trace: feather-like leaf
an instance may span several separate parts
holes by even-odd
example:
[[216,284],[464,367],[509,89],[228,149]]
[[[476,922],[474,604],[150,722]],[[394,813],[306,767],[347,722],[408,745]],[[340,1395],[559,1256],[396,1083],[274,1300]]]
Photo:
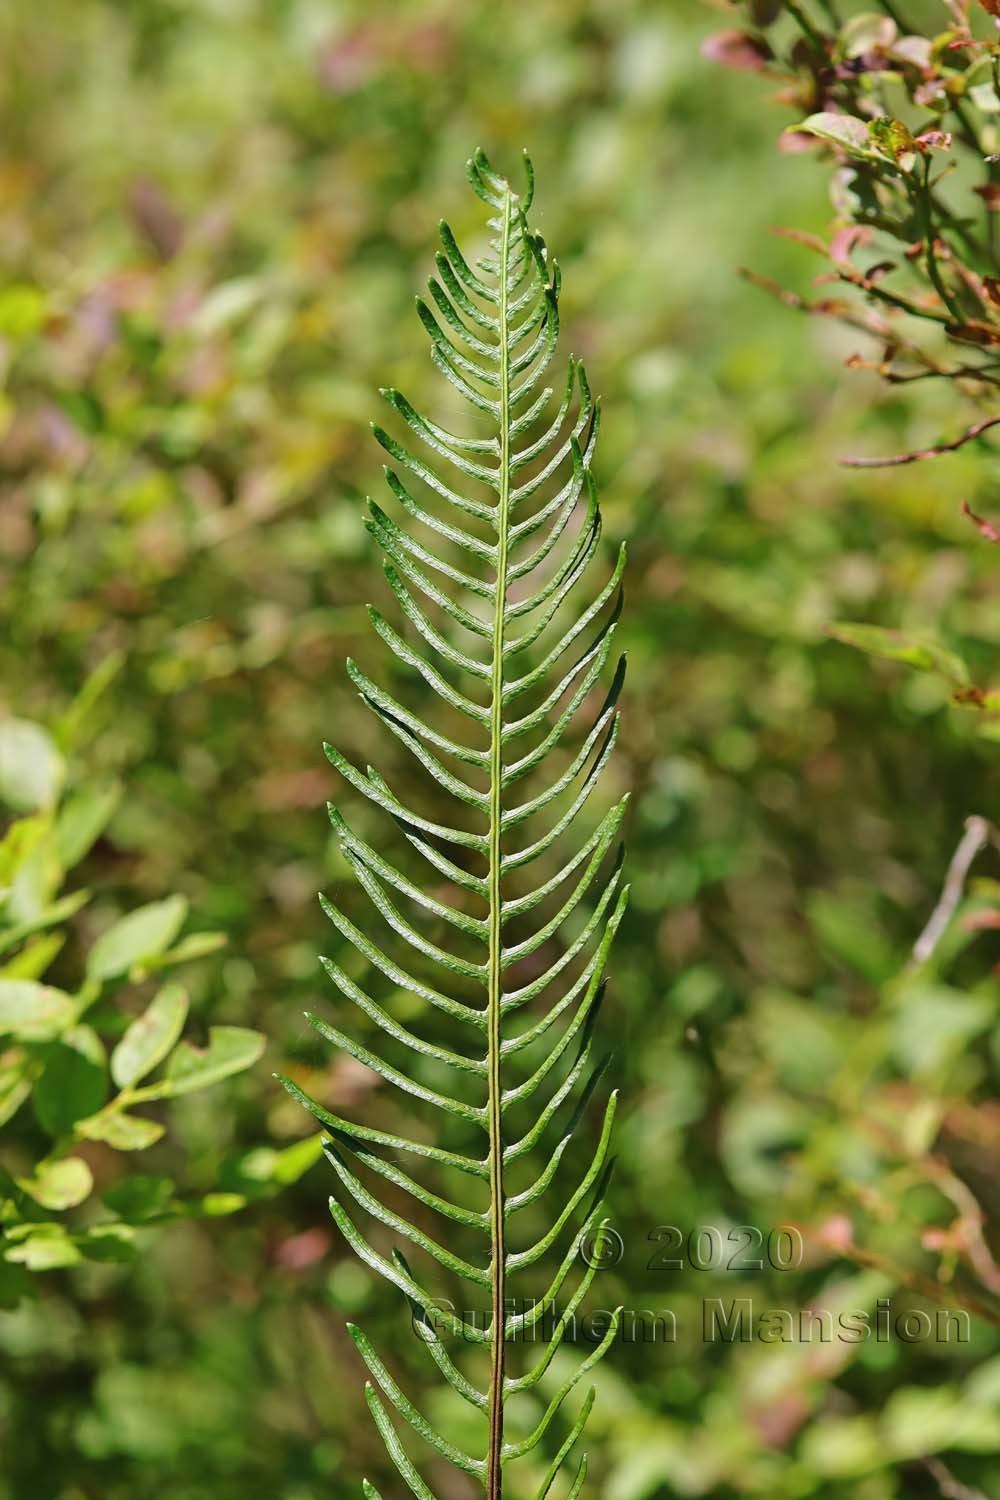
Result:
[[[571,357],[560,397],[541,382],[557,348],[559,269],[525,218],[535,190],[530,161],[520,194],[477,150],[468,164],[469,182],[488,208],[489,250],[470,260],[444,223],[429,300],[416,299],[434,364],[470,406],[468,432],[429,420],[395,387],[381,392],[408,441],[373,423],[374,436],[399,470],[386,468],[392,514],[370,501],[368,529],[385,554],[385,573],[401,615],[395,624],[370,607],[370,622],[390,655],[391,688],[352,661],[347,673],[377,721],[419,767],[414,806],[392,791],[383,773],[325,746],[333,766],[402,836],[400,852],[383,855],[331,804],[330,819],[356,892],[371,916],[359,927],[348,894],[321,903],[339,935],[340,951],[322,961],[342,998],[390,1055],[313,1015],[311,1025],[380,1080],[378,1100],[407,1096],[430,1115],[413,1138],[333,1114],[286,1078],[284,1084],[327,1128],[326,1153],[342,1188],[375,1227],[371,1241],[335,1197],[330,1210],[349,1247],[408,1299],[413,1327],[441,1377],[484,1418],[482,1452],[470,1453],[439,1431],[414,1403],[360,1329],[349,1331],[372,1377],[365,1396],[399,1478],[418,1500],[436,1500],[396,1426],[397,1418],[435,1453],[481,1484],[487,1500],[503,1500],[505,1468],[543,1447],[577,1383],[613,1345],[618,1313],[597,1348],[562,1379],[526,1437],[506,1436],[506,1403],[541,1382],[596,1272],[588,1266],[558,1312],[584,1234],[598,1224],[613,1163],[610,1152],[617,1093],[610,1094],[590,1160],[571,1166],[574,1144],[608,1063],[590,1064],[607,956],[627,900],[616,843],[628,799],[592,815],[588,805],[616,741],[623,659],[598,703],[620,613],[624,549],[608,575],[587,593],[583,583],[600,547],[601,519],[592,467],[601,416],[582,365]],[[486,1307],[459,1312],[424,1288],[397,1247],[386,1258],[374,1241],[387,1230],[487,1297]],[[594,1398],[590,1391],[546,1467],[536,1500],[548,1497],[582,1432]],[[541,1357],[516,1376],[509,1371],[516,1344],[552,1313],[555,1322]],[[520,1276],[552,1253],[559,1259],[544,1291],[517,1311]],[[489,1353],[489,1385],[482,1391],[462,1369],[466,1344]],[[570,1480],[570,1500],[581,1493],[588,1471],[584,1455]],[[457,1192],[433,1181],[449,1171],[465,1180]],[[369,964],[375,989],[357,979],[359,959]],[[400,1153],[415,1158],[414,1177],[397,1163]],[[428,1221],[446,1221],[441,1241]],[[363,1494],[381,1500],[367,1478]],[[453,1242],[469,1237],[468,1256]]]

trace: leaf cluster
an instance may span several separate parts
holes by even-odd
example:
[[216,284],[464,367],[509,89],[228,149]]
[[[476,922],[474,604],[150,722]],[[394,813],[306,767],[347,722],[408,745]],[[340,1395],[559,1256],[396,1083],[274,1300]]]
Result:
[[1000,383],[1000,291],[997,222],[1000,194],[1000,36],[986,6],[963,0],[928,7],[884,2],[862,11],[805,0],[777,0],[772,4],[749,3],[744,7],[749,29],[718,34],[706,44],[706,54],[726,66],[752,69],[780,84],[776,100],[794,114],[781,142],[786,150],[811,150],[819,143],[832,163],[830,189],[835,218],[832,236],[797,235],[828,267],[819,279],[834,288],[829,295],[801,305],[868,335],[866,352],[851,359],[855,366],[874,369],[891,385],[930,380],[953,381],[972,401],[985,401]]
[[[165,971],[218,950],[223,935],[204,931],[182,935],[189,903],[179,894],[145,904],[106,924],[85,952],[77,984],[50,979],[50,969],[72,972],[61,960],[78,912],[86,919],[91,891],[67,888],[68,877],[102,834],[122,795],[118,784],[86,780],[66,790],[67,761],[88,706],[110,676],[107,664],[54,729],[16,718],[0,719],[0,799],[23,815],[10,819],[0,841],[0,1171],[0,1288],[13,1301],[24,1288],[23,1271],[43,1271],[91,1260],[124,1260],[135,1253],[139,1228],[180,1215],[228,1213],[243,1203],[232,1193],[183,1200],[170,1178],[132,1172],[129,1158],[156,1145],[167,1128],[161,1112],[145,1108],[199,1090],[253,1066],[263,1051],[264,1036],[241,1026],[215,1026],[203,1048],[184,1038],[190,1002],[182,985],[159,979]],[[135,988],[141,997],[138,1009],[121,1004]]]

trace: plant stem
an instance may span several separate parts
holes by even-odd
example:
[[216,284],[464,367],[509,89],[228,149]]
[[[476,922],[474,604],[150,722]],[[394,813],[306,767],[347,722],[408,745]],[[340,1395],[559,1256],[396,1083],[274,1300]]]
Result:
[[492,1295],[492,1363],[489,1399],[489,1441],[486,1489],[487,1500],[501,1500],[504,1425],[505,1341],[505,1289],[506,1269],[501,1068],[502,860],[502,812],[504,629],[507,587],[510,473],[510,382],[507,313],[511,215],[511,192],[505,185],[499,268],[500,400],[500,490],[497,511],[498,544],[491,677],[489,899],[488,1080]]
[[824,38],[796,0],[786,0],[786,9],[794,19],[805,36],[822,56],[826,56],[826,50]]

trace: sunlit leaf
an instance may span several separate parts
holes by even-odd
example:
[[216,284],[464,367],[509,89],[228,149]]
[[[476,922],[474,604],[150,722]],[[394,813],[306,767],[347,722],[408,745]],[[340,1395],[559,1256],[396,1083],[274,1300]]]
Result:
[[114,1050],[111,1059],[111,1071],[114,1081],[121,1090],[133,1085],[153,1069],[167,1056],[182,1033],[188,1011],[188,997],[180,986],[171,984],[161,989],[150,1003],[145,1012],[132,1023]]
[[69,1156],[41,1163],[31,1178],[18,1178],[18,1185],[42,1207],[55,1211],[61,1211],[76,1206],[89,1196],[93,1186],[93,1179],[90,1167],[81,1157]]
[[77,1004],[72,997],[57,989],[29,979],[0,979],[0,1037],[5,1033],[25,1041],[45,1041],[57,1036],[76,1020]]
[[102,981],[124,974],[167,949],[183,925],[187,912],[187,901],[183,896],[175,895],[139,908],[118,920],[97,939],[88,955],[87,970],[89,977]]
[[41,726],[23,719],[9,718],[0,720],[0,802],[17,811],[31,811],[52,806],[56,799],[65,773],[64,762],[49,733]]
[[202,1049],[186,1041],[181,1043],[173,1053],[168,1064],[164,1082],[156,1086],[163,1097],[172,1097],[206,1087],[252,1066],[264,1052],[265,1039],[262,1034],[245,1028],[229,1026],[210,1027],[208,1046]]
[[820,112],[812,115],[789,129],[799,133],[803,132],[839,146],[853,156],[870,160],[879,160],[878,152],[873,149],[866,124],[861,120],[852,116],[830,112]]
[[139,1151],[147,1149],[163,1137],[166,1128],[162,1123],[144,1117],[113,1109],[106,1109],[93,1116],[78,1122],[76,1129],[79,1136],[86,1139],[103,1142],[119,1151]]
[[80,1250],[59,1226],[51,1225],[31,1226],[31,1233],[12,1245],[3,1253],[6,1260],[37,1272],[61,1268],[77,1264],[83,1259]]

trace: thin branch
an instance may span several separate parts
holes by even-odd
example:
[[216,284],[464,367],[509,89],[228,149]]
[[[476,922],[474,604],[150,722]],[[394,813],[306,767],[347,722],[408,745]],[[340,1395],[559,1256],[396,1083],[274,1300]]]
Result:
[[841,1256],[863,1267],[879,1271],[891,1277],[908,1290],[946,1308],[959,1308],[1000,1328],[1000,1309],[978,1297],[953,1287],[944,1287],[935,1279],[899,1266],[888,1257],[873,1251],[853,1246],[841,1248],[838,1252]]
[[964,834],[951,860],[939,900],[928,921],[913,947],[913,959],[920,964],[929,960],[952,919],[964,893],[965,882],[974,859],[990,841],[993,833],[992,826],[987,819],[974,814],[966,820]]
[[973,522],[984,537],[992,543],[1000,543],[1000,529],[991,522],[973,512],[967,501],[962,501],[962,512]]
[[976,439],[989,429],[1000,424],[1000,416],[984,419],[974,424],[955,440],[919,450],[883,457],[866,457],[846,456],[839,459],[841,465],[854,468],[878,468],[902,466],[956,451],[969,442]]
[[941,1494],[947,1500],[989,1500],[982,1490],[968,1486],[958,1480],[940,1459],[933,1457],[925,1457],[919,1461],[937,1484]]
[[968,1185],[945,1162],[932,1158],[925,1162],[923,1168],[924,1173],[952,1203],[959,1213],[963,1240],[968,1258],[977,1276],[991,1294],[1000,1298],[1000,1270],[985,1239],[983,1209]]

